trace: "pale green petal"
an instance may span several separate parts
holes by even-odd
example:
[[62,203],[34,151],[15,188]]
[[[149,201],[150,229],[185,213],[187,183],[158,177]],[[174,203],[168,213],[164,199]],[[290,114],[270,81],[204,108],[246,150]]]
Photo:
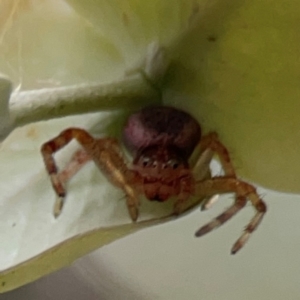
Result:
[[[201,122],[205,130],[216,130],[230,150],[239,174],[267,186],[280,190],[299,191],[298,176],[299,112],[299,44],[298,33],[300,9],[297,1],[282,2],[274,1],[224,1],[204,2],[198,6],[192,1],[71,1],[79,15],[64,4],[58,9],[56,1],[35,1],[36,5],[32,7],[25,7],[25,12],[4,28],[1,33],[0,70],[11,78],[16,86],[26,89],[61,86],[93,81],[110,81],[123,75],[127,69],[135,66],[144,56],[149,43],[158,42],[168,47],[177,59],[173,62],[165,88],[165,102],[191,111]],[[122,115],[99,114],[67,119],[56,122],[35,124],[14,132],[1,147],[0,161],[2,166],[1,177],[1,237],[2,243],[1,252],[2,268],[17,267],[3,272],[3,290],[19,286],[66,264],[94,248],[133,231],[121,194],[107,184],[101,174],[90,165],[77,176],[70,185],[70,194],[62,218],[54,222],[51,213],[54,196],[43,167],[39,151],[40,144],[55,135],[62,129],[73,124],[89,129],[94,128],[101,119],[100,132],[114,134],[120,131]],[[97,232],[68,241],[55,250],[49,248],[68,238],[95,228],[116,225],[127,224],[120,233],[118,226],[113,232]],[[180,40],[199,11],[202,17],[193,31]],[[47,252],[23,265],[16,265],[44,251]],[[151,218],[154,214],[149,205],[145,210]],[[43,267],[28,275],[38,265]],[[118,121],[118,125],[110,126],[111,122]],[[153,209],[157,216],[157,206]],[[68,157],[67,151],[62,155]],[[90,240],[84,244],[85,238]]]
[[[300,164],[299,155],[300,133],[300,84],[299,25],[300,7],[298,1],[256,1],[219,1],[201,20],[195,29],[184,40],[178,50],[180,52],[179,59],[173,66],[168,88],[170,92],[167,103],[177,105],[194,112],[206,130],[215,130],[229,148],[239,175],[266,187],[280,191],[293,192],[300,192],[299,176]],[[179,99],[189,99],[183,102]]]
[[[0,241],[0,291],[7,291],[29,282],[70,263],[75,259],[94,249],[135,231],[167,220],[155,220],[159,217],[168,216],[172,210],[172,203],[163,206],[147,202],[143,203],[140,220],[155,219],[144,223],[132,224],[121,192],[112,187],[91,162],[69,184],[67,201],[62,215],[55,220],[52,213],[55,196],[44,167],[40,151],[41,144],[57,135],[62,130],[71,126],[78,126],[102,135],[119,136],[124,119],[129,112],[117,111],[113,113],[97,113],[32,124],[17,129],[1,144],[0,161],[1,168],[0,177],[0,216]],[[14,98],[25,90],[61,87],[71,84],[98,82],[109,82],[121,77],[131,68],[135,69],[146,54],[150,42],[157,42],[157,31],[150,30],[145,40],[140,40],[137,34],[136,47],[125,40],[133,34],[125,35],[126,31],[119,32],[118,26],[114,36],[101,34],[63,2],[35,0],[22,6],[18,1],[1,3],[7,12],[4,18],[7,22],[1,27],[0,70],[11,78],[15,85]],[[170,6],[175,9],[170,26],[172,34],[161,35],[158,40],[166,39],[166,44],[179,37],[192,21],[193,7],[190,3],[185,11],[167,2],[151,8],[155,16],[155,9],[162,10],[162,16]],[[73,143],[56,156],[61,167],[78,146]],[[1,78],[4,87],[1,91],[1,104],[5,108],[10,87],[9,81]],[[142,22],[143,17],[139,17],[134,8],[127,7],[128,16],[122,16],[122,22],[130,22],[133,15]],[[115,11],[106,12],[107,22],[116,20]],[[160,21],[159,30],[167,26],[168,21]],[[125,110],[130,107],[125,103],[120,105]],[[136,3],[137,12],[143,7]],[[151,23],[149,19],[145,24],[148,29]],[[1,129],[11,124],[7,121]],[[144,104],[142,98],[140,106]]]

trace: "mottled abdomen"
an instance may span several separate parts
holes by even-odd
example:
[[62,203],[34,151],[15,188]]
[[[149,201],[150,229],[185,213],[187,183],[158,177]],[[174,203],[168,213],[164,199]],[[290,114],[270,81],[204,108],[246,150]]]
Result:
[[195,147],[200,140],[201,136],[201,129],[199,124],[192,116],[185,112],[172,107],[160,106],[152,106],[144,108],[137,112],[131,115],[128,119],[123,132],[124,143],[130,152],[134,154],[138,151],[149,146],[174,146],[178,148],[187,159],[190,156]]

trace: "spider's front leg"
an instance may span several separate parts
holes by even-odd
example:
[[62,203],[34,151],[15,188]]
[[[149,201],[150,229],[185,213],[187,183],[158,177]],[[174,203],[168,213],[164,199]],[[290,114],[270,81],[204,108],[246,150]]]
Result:
[[[188,200],[191,196],[195,194],[195,179],[199,181],[211,177],[209,165],[215,153],[219,156],[219,157],[225,173],[229,177],[236,177],[235,172],[230,160],[229,154],[225,146],[219,141],[216,133],[210,133],[203,137],[198,145],[200,152],[192,169],[192,172],[179,181],[178,185],[180,191],[177,197],[177,199],[174,205],[174,214],[178,215],[184,210]],[[203,201],[202,210],[206,209],[210,204],[211,198],[206,197],[206,195],[202,195],[202,198],[208,199]]]
[[[250,235],[259,225],[266,211],[266,205],[260,198],[255,189],[252,185],[237,179],[229,154],[226,148],[219,140],[216,133],[210,133],[201,140],[200,145],[201,153],[207,149],[214,151],[218,156],[225,174],[224,176],[216,177],[210,179],[198,181],[196,183],[196,196],[212,196],[218,194],[234,192],[236,195],[234,203],[222,213],[210,222],[202,227],[196,232],[196,236],[199,237],[217,228],[222,225],[240,211],[246,204],[248,198],[257,212],[245,229],[242,235],[233,246],[231,253],[234,254],[244,246]],[[210,204],[208,199],[208,202],[205,202],[202,207],[204,209]],[[197,171],[197,162],[194,169],[195,174]]]
[[[64,182],[74,175],[86,162],[92,159],[98,167],[110,181],[111,183],[120,188],[125,192],[129,213],[133,221],[137,221],[139,201],[137,192],[132,185],[135,175],[133,171],[129,170],[122,154],[121,148],[116,140],[110,138],[96,139],[84,130],[79,128],[70,128],[60,133],[57,137],[43,144],[41,151],[44,159],[45,165],[51,180],[54,189],[58,197],[58,198],[53,211],[56,218],[61,212],[66,194],[64,186]],[[54,159],[53,154],[68,144],[72,139],[76,139],[84,149],[76,152],[71,161],[63,171],[59,173]]]
[[[231,162],[230,156],[228,151],[226,147],[221,143],[216,132],[212,132],[202,137],[200,142],[198,146],[200,150],[200,153],[196,162],[193,167],[193,171],[194,177],[197,181],[204,180],[203,171],[203,159],[211,161],[214,155],[217,155],[221,164],[222,168],[224,172],[224,177],[236,178],[235,170]],[[215,197],[206,197],[201,206],[201,209],[204,210],[208,209],[216,199]],[[242,208],[242,203],[246,204],[246,199],[239,199],[238,201],[239,205],[236,207]],[[240,210],[235,210],[235,213],[231,215],[231,217],[239,211]]]
[[224,212],[207,224],[198,230],[195,235],[199,237],[217,228],[223,224],[244,207],[247,199],[249,199],[257,212],[246,227],[243,233],[233,246],[230,253],[234,254],[242,248],[249,238],[252,232],[257,228],[266,212],[266,206],[257,193],[255,188],[250,184],[235,178],[215,177],[214,178],[208,179],[201,182],[197,182],[196,187],[196,195],[213,195],[219,193],[235,193],[236,195],[235,203]]

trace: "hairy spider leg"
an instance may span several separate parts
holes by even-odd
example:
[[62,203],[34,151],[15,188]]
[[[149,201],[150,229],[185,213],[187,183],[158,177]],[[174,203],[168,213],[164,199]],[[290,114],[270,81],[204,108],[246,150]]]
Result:
[[[220,160],[225,175],[201,181],[196,181],[196,196],[212,196],[221,193],[225,193],[232,192],[236,194],[234,203],[222,213],[207,224],[202,227],[196,232],[196,236],[199,237],[221,226],[241,210],[246,204],[248,198],[257,212],[245,229],[243,234],[237,241],[232,248],[231,253],[234,254],[243,247],[243,246],[249,238],[251,233],[255,230],[260,223],[266,211],[266,205],[260,198],[253,186],[236,178],[236,174],[226,147],[220,142],[216,133],[210,133],[201,139],[199,146],[202,152],[209,148],[216,153]],[[210,199],[214,199],[212,197],[202,205],[202,209],[205,209],[210,206]],[[197,170],[197,164],[196,162],[194,169]]]
[[247,198],[250,200],[256,211],[256,213],[249,223],[246,227],[243,233],[233,246],[230,253],[234,254],[242,248],[249,238],[252,232],[257,228],[266,212],[266,207],[265,203],[261,200],[257,193],[255,188],[252,185],[240,180],[236,178],[229,178],[215,177],[201,182],[197,182],[196,187],[196,191],[197,195],[213,195],[217,193],[225,193],[234,192],[236,195],[236,200],[234,205],[229,208],[226,212],[222,214],[210,222],[199,229],[195,234],[198,238],[199,237],[222,225],[226,221],[232,217],[232,214],[244,207],[244,199]]
[[[201,180],[203,179],[198,177],[199,162],[200,162],[202,154],[209,150],[212,155],[215,154],[217,155],[221,164],[224,174],[225,175],[221,177],[236,178],[236,174],[230,158],[229,153],[227,149],[220,141],[216,132],[212,132],[204,136],[199,143],[200,152],[200,156],[193,169],[193,173],[195,174],[196,180]],[[247,202],[246,198],[239,197],[239,199],[236,198],[234,203],[225,211],[219,216],[216,219],[223,221],[219,226],[223,224],[231,218],[237,213],[245,206]],[[216,200],[216,197],[207,197],[203,202],[201,206],[201,210],[205,210],[211,207]]]
[[[207,174],[206,168],[203,168],[203,161],[210,162],[216,153],[219,158],[225,174],[225,176],[236,178],[235,170],[231,162],[230,157],[228,151],[224,145],[220,142],[216,133],[212,132],[202,137],[198,145],[199,153],[198,157],[193,167],[192,173],[194,178],[188,178],[180,180],[180,192],[174,205],[174,214],[180,214],[186,202],[192,194],[195,194],[194,188],[195,184],[195,180],[202,180]],[[209,197],[205,197],[206,200],[204,200],[201,206],[203,210],[208,208],[211,204],[213,198]],[[246,205],[246,198],[245,203]]]
[[92,160],[92,157],[88,155],[86,151],[83,149],[78,149],[72,156],[70,160],[63,170],[59,171],[57,175],[58,175],[59,180],[62,184],[64,187],[68,181],[86,165],[86,163]]
[[187,200],[189,200],[189,199],[194,192],[194,188],[195,184],[194,180],[192,176],[188,176],[188,177],[180,179],[178,182],[180,191],[174,204],[173,213],[176,215],[180,215],[186,208]]
[[[80,170],[79,169],[91,158],[112,184],[120,188],[125,192],[127,205],[129,213],[133,221],[137,221],[138,213],[139,201],[137,193],[129,182],[132,181],[135,175],[133,171],[129,170],[123,157],[119,143],[114,139],[110,138],[96,139],[84,130],[79,128],[69,128],[60,133],[58,136],[42,145],[41,151],[44,159],[44,161],[54,189],[59,198],[54,208],[54,214],[56,218],[61,213],[64,202],[66,191],[62,180],[67,180]],[[72,157],[76,161],[71,161],[67,168],[59,174],[57,168],[53,155],[56,152],[68,144],[72,139],[76,139],[83,148],[86,153],[85,156],[81,162],[79,160],[79,166],[75,163],[83,152],[79,152]]]
[[[230,177],[236,177],[235,169],[234,168],[231,161],[229,153],[227,149],[221,142],[218,137],[217,133],[213,132],[212,132],[202,137],[199,143],[200,153],[202,153],[208,149],[210,149],[213,153],[217,155],[219,159],[225,174],[225,176]],[[197,168],[197,161],[194,167],[195,168]]]

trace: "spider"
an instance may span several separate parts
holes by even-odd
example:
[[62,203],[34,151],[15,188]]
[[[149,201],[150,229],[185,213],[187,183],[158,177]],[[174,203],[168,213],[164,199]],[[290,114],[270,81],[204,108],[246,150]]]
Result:
[[[43,144],[41,150],[45,165],[58,199],[54,207],[55,218],[61,213],[66,195],[65,183],[89,160],[93,160],[98,167],[113,185],[121,189],[125,193],[128,212],[133,222],[137,220],[139,211],[139,197],[144,194],[147,199],[154,201],[163,202],[174,196],[176,199],[174,203],[174,214],[179,215],[183,210],[184,205],[191,196],[211,196],[223,193],[235,193],[234,203],[217,217],[197,231],[195,235],[199,237],[219,227],[231,218],[243,208],[249,199],[256,212],[240,237],[232,247],[231,251],[233,255],[242,248],[249,238],[251,234],[259,225],[266,211],[266,206],[252,185],[237,178],[226,147],[219,140],[217,134],[213,132],[201,137],[201,128],[198,122],[189,114],[176,108],[163,106],[150,106],[142,109],[130,115],[123,129],[123,143],[133,158],[131,165],[125,160],[119,141],[110,137],[97,139],[92,137],[87,131],[79,128],[69,128],[63,131],[55,138]],[[201,154],[208,149],[218,156],[224,172],[224,176],[217,176],[206,179],[197,179],[197,172],[198,164]],[[59,173],[54,159],[53,154],[65,146],[73,139],[77,140],[83,148],[75,153],[66,169]],[[197,147],[200,152],[195,164],[191,166],[189,161],[192,154]],[[209,204],[209,200],[203,203],[201,208],[206,209]]]

